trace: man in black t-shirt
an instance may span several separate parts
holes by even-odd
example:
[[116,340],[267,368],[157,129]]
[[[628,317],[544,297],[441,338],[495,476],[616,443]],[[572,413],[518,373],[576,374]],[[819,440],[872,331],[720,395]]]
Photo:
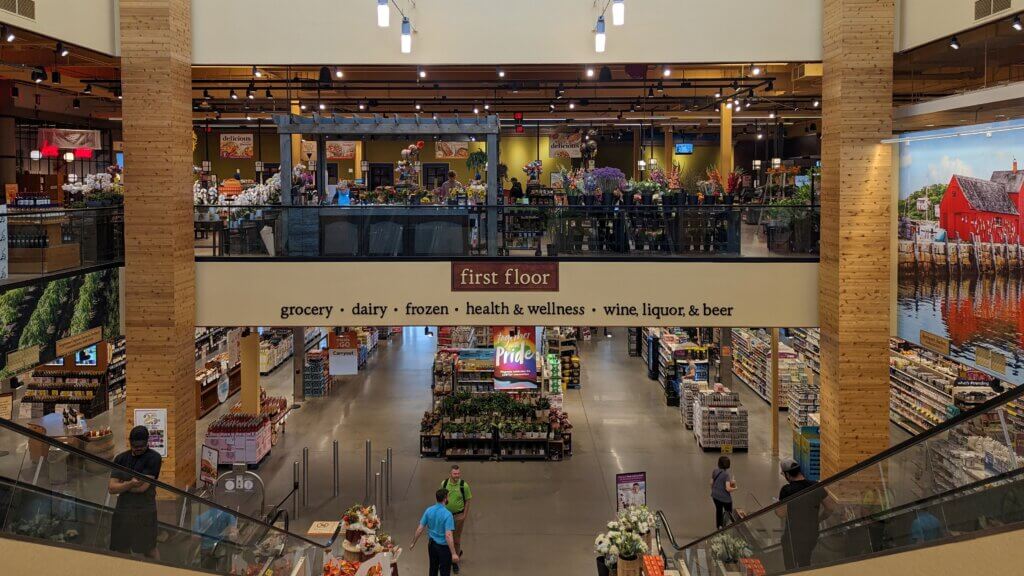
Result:
[[[126,472],[114,470],[108,484],[110,494],[118,495],[115,511],[112,518],[110,548],[114,551],[130,554],[138,553],[154,559],[160,559],[156,548],[157,526],[156,491],[154,485]],[[162,463],[162,457],[148,446],[149,433],[145,426],[135,426],[129,434],[130,449],[115,457],[114,463],[142,475],[157,479]]]
[[[821,508],[826,496],[824,489],[803,494],[776,509],[776,514],[784,520],[782,543],[784,562],[787,569],[810,567],[811,557],[818,540]],[[816,484],[816,482],[806,479],[802,473],[799,463],[789,458],[782,461],[780,467],[787,484],[780,489],[779,501],[784,502],[795,495]]]

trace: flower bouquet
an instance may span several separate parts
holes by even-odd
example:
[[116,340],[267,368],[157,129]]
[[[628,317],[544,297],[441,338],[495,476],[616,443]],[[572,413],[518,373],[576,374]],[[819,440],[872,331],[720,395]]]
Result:
[[470,204],[484,204],[486,201],[487,191],[487,187],[477,182],[475,182],[466,187],[466,193]]
[[364,535],[374,535],[376,531],[380,526],[380,520],[373,505],[365,507],[357,504],[349,508],[342,517],[342,528],[345,533],[345,537],[347,541],[353,544],[358,544]]
[[535,160],[524,165],[523,170],[526,174],[529,181],[539,181],[541,175],[543,171],[541,160]]
[[709,543],[712,557],[726,564],[733,564],[738,562],[742,558],[751,557],[752,551],[748,543],[744,540],[730,534],[721,534],[710,539]]

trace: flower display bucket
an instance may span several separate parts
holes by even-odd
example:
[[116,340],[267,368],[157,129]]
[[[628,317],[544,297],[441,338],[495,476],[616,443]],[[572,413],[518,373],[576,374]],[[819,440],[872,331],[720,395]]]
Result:
[[641,576],[641,571],[642,563],[639,557],[627,559],[620,557],[617,563],[617,576]]
[[610,576],[610,571],[605,561],[604,556],[599,556],[596,558],[597,570],[598,576]]

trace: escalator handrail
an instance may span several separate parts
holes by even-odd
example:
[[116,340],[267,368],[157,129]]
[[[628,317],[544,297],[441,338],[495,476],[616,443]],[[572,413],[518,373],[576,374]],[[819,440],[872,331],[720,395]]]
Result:
[[[224,512],[257,525],[266,525],[265,521],[231,509],[148,476],[140,474],[130,469],[89,453],[74,446],[63,443],[6,419],[0,418],[0,429],[8,429],[14,433],[45,444],[54,449],[65,451],[79,458],[85,459],[100,465],[111,471],[117,471],[129,476],[139,479],[172,494]],[[326,544],[316,542],[303,536],[285,531],[271,525],[270,529],[318,548],[326,548]],[[16,480],[16,484],[32,485],[27,482]]]
[[825,489],[836,483],[875,465],[909,448],[954,428],[978,415],[992,410],[1024,396],[1024,386],[1016,386],[970,410],[965,411],[926,431],[910,438],[834,475],[812,485],[782,501],[778,501],[747,516],[736,522],[690,542],[677,550],[691,547],[716,537],[740,525],[761,517],[811,492]]
[[655,514],[658,521],[656,525],[664,526],[669,542],[677,552],[683,548],[683,547],[679,545],[673,533],[667,518],[662,510],[658,510]]

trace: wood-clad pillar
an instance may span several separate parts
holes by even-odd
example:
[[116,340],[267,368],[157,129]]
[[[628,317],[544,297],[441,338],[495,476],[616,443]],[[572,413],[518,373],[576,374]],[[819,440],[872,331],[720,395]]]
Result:
[[122,109],[126,165],[131,166],[125,192],[125,326],[127,342],[127,420],[131,427],[135,408],[167,409],[167,451],[159,479],[182,487],[195,482],[195,453],[196,431],[194,335],[195,321],[195,274],[191,196],[188,192],[192,185],[191,34],[191,0],[120,0]]
[[824,7],[824,51],[821,222],[821,256],[819,270],[819,300],[821,364],[821,452],[822,476],[832,475],[889,447],[888,401],[888,352],[890,305],[889,276],[890,240],[890,193],[891,153],[880,141],[892,135],[894,0],[826,0]]
[[663,126],[664,136],[664,152],[663,150],[662,168],[667,172],[671,170],[672,168],[674,156],[673,131],[671,126]]
[[[260,340],[258,332],[254,329],[245,329],[240,341],[240,360],[241,368],[240,372],[241,384],[241,411],[245,414],[258,415],[260,411],[260,349],[259,344]],[[296,340],[295,352],[294,356],[302,358],[301,348],[304,338]]]
[[734,164],[733,135],[733,112],[731,106],[723,105],[720,106],[720,147],[718,168],[724,179],[727,173],[732,171]]

